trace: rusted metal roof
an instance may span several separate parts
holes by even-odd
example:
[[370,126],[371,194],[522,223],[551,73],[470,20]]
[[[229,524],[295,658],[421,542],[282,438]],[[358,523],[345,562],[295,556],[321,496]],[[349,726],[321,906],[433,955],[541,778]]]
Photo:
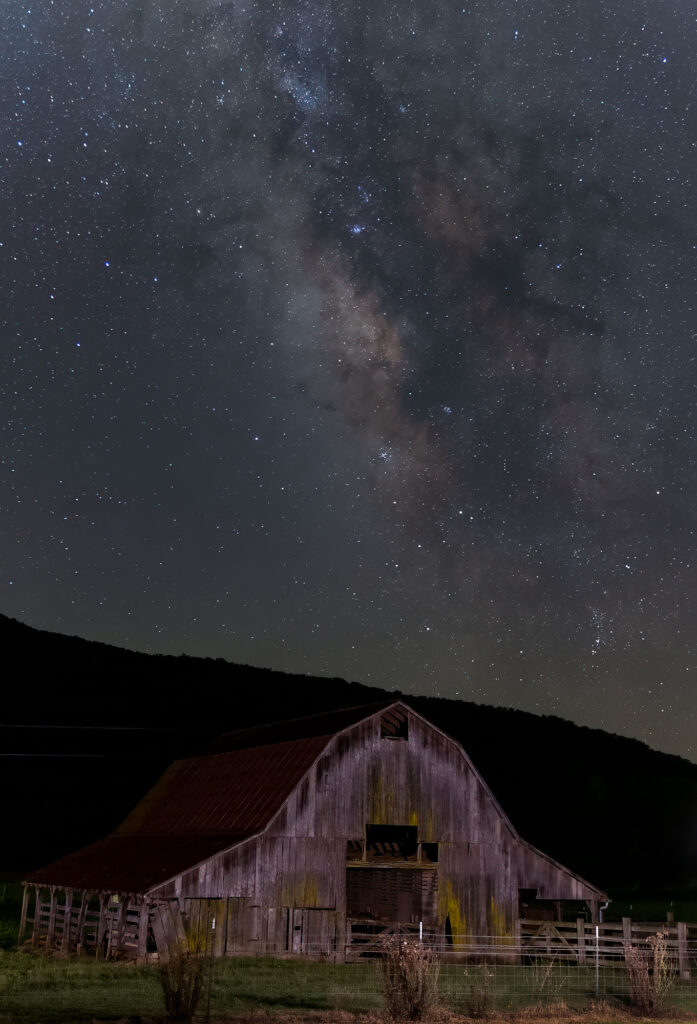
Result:
[[326,746],[331,736],[320,736],[296,741],[177,761],[173,763],[152,789],[134,809],[114,834],[65,857],[30,875],[26,882],[84,889],[141,893],[260,831],[264,828]]
[[194,758],[174,762],[161,778],[119,827],[116,834],[178,834],[231,832],[238,836],[248,836],[263,829],[328,743],[331,737],[327,735],[297,741]]
[[219,835],[194,834],[185,836],[113,835],[85,847],[28,876],[26,881],[34,884],[49,885],[99,892],[142,893],[184,871],[234,843],[234,837],[229,834]]

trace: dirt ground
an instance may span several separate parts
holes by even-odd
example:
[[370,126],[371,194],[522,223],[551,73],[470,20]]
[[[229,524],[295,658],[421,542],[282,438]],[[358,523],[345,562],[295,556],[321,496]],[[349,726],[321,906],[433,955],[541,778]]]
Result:
[[[509,1013],[493,1013],[474,1018],[441,1010],[434,1011],[422,1020],[422,1024],[538,1024],[633,1024],[656,1024],[660,1021],[670,1024],[694,1024],[697,1020],[697,1013],[673,1014],[669,1012],[659,1017],[640,1017],[620,1006],[602,1003],[583,1011],[569,1009],[563,1004],[545,1007],[533,1007]],[[259,1011],[252,1013],[236,1014],[223,1017],[211,1017],[210,1024],[394,1024],[391,1018],[381,1013],[353,1014],[341,1011],[304,1011],[296,1013],[275,1013],[267,1011]],[[115,1024],[168,1024],[164,1019],[129,1017]],[[91,1024],[104,1024],[95,1019]]]

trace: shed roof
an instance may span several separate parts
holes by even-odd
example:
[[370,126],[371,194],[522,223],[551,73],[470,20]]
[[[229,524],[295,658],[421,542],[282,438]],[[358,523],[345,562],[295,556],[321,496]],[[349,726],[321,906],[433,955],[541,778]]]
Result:
[[261,831],[275,814],[326,746],[331,734],[175,761],[112,835],[63,858],[28,876],[27,882],[130,892],[142,892]]
[[147,834],[154,835],[230,833],[237,837],[246,837],[263,829],[329,742],[330,734],[320,736],[175,761],[118,828],[116,834]]
[[139,894],[144,892],[205,860],[234,843],[234,838],[228,833],[223,835],[199,834],[173,836],[114,834],[87,846],[33,873],[26,880],[34,884],[49,885],[99,892]]

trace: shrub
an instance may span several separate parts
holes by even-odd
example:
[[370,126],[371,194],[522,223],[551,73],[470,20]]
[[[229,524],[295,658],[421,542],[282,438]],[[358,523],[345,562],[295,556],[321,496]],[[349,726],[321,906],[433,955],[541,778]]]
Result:
[[195,1013],[202,994],[206,960],[197,947],[189,948],[185,943],[170,953],[159,967],[159,976],[163,992],[167,1017],[171,1021],[190,1021]]
[[676,973],[668,952],[666,932],[659,931],[648,939],[648,949],[643,949],[628,944],[624,944],[625,965],[627,974],[630,1003],[639,1013],[648,1015],[657,1012],[664,1004],[669,991],[676,979]]
[[439,967],[436,954],[416,939],[392,936],[381,942],[381,959],[380,964],[382,985],[387,1009],[392,1018],[397,1021],[419,1021],[435,1005]]

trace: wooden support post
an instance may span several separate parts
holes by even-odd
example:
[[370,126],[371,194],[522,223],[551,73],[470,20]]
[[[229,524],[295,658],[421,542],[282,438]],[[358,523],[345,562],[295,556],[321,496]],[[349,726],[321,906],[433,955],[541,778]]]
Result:
[[585,938],[585,918],[581,917],[577,917],[577,944],[578,954],[577,959],[579,965],[586,963]]
[[678,922],[677,929],[678,963],[680,978],[685,981],[690,981],[690,974],[687,937],[687,925],[683,922]]
[[138,925],[138,962],[145,962],[147,951],[147,941],[149,918],[149,902],[144,898],[139,910]]
[[514,940],[516,957],[515,962],[517,963],[521,963],[522,951],[522,929],[520,916],[517,913],[514,919]]
[[28,885],[24,883],[23,890],[23,896],[19,929],[18,938],[18,946],[21,946],[26,929],[30,889]]
[[622,920],[623,940],[623,944],[628,946],[632,944],[632,933],[631,918],[627,917],[623,917]]
[[64,919],[63,926],[63,931],[61,947],[61,955],[68,956],[70,949],[73,890],[69,888],[65,889]]
[[96,958],[100,958],[104,953],[103,943],[107,924],[107,916],[108,896],[101,891],[99,894],[99,901],[100,905],[96,939],[96,950],[95,954]]
[[36,949],[39,943],[41,922],[41,906],[40,889],[38,886],[34,886],[35,895],[34,914],[34,924],[31,943],[32,949]]
[[107,940],[105,952],[105,959],[108,960],[112,952],[115,938],[115,932],[117,931],[116,916],[113,911],[113,906],[111,896],[106,896],[106,930]]
[[123,894],[119,894],[119,905],[117,937],[117,949],[122,949],[124,942],[124,935],[127,923],[128,908],[130,903],[130,897]]
[[49,891],[50,895],[49,914],[48,927],[46,943],[46,949],[49,950],[53,949],[55,942],[56,914],[57,914],[57,888],[52,886]]
[[83,890],[81,903],[77,921],[75,941],[76,948],[79,952],[84,951],[84,945],[83,941],[85,924],[88,905],[88,894],[86,890]]

